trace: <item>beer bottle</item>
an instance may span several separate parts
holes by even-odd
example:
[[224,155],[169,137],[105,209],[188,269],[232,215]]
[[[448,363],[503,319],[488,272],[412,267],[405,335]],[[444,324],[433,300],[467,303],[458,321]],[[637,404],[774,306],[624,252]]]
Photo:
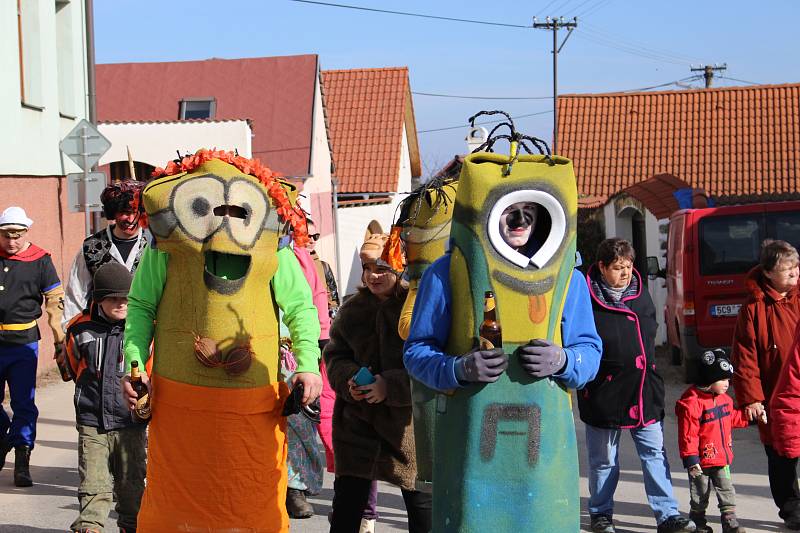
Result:
[[139,362],[135,360],[131,362],[130,382],[138,398],[134,412],[134,416],[141,421],[145,421],[149,419],[151,415],[149,396],[147,387],[142,381],[139,371]]
[[497,320],[496,315],[496,306],[495,297],[492,291],[486,291],[484,302],[484,319],[479,328],[480,344],[481,349],[502,348],[502,333],[500,324]]

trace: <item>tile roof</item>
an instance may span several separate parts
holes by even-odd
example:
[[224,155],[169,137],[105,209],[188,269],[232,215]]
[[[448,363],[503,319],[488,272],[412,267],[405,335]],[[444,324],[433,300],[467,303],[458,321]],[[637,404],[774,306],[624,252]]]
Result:
[[[235,59],[211,59],[199,61],[144,63],[98,64],[96,69],[97,116],[100,122],[173,121],[178,119],[181,99],[214,97],[216,103],[215,120],[247,117],[252,120],[253,134],[252,153],[273,169],[288,175],[308,175],[310,171],[314,94],[318,72],[318,57],[313,55]],[[177,144],[174,148],[184,150],[192,148]]]
[[322,75],[336,175],[339,181],[339,192],[345,193],[364,192],[372,193],[397,191],[400,168],[403,126],[405,125],[411,159],[411,173],[415,178],[421,174],[419,152],[407,67],[321,71]]
[[669,174],[706,191],[713,197],[766,198],[800,191],[800,84],[791,84],[659,92],[564,95],[558,98],[558,144],[560,153],[573,160],[580,194],[588,204],[600,205],[626,187],[659,174]]

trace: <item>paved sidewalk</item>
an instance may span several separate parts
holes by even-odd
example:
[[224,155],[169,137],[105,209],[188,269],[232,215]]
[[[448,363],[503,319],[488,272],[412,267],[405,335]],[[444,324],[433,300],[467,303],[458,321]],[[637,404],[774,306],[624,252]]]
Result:
[[[16,489],[12,483],[13,452],[9,454],[5,467],[0,474],[0,533],[31,533],[66,531],[77,513],[76,487],[78,482],[76,440],[72,402],[73,385],[50,380],[50,384],[38,389],[37,401],[40,411],[37,446],[32,456],[32,475],[36,485],[27,489]],[[734,435],[736,456],[732,470],[738,498],[738,513],[748,532],[769,532],[784,531],[770,496],[766,473],[766,459],[755,428],[736,431]],[[654,519],[646,502],[639,463],[629,436],[623,436],[621,450],[622,473],[616,499],[615,519],[619,533],[655,531]],[[673,481],[682,512],[688,511],[688,481],[677,454],[676,420],[671,407],[686,386],[679,383],[674,369],[665,368],[669,383],[667,390],[666,444],[673,472]],[[380,517],[377,532],[406,531],[406,517],[402,498],[397,488],[381,483],[379,499]],[[292,530],[313,533],[328,532],[327,515],[332,497],[332,476],[327,474],[322,494],[310,499],[318,514],[309,520],[292,520]],[[586,507],[588,492],[585,474],[585,450],[583,425],[577,420],[578,447],[580,456],[582,509]],[[715,531],[721,531],[713,497],[709,512]],[[107,531],[118,532],[113,519],[109,519]],[[589,520],[584,511],[582,520],[585,530]]]

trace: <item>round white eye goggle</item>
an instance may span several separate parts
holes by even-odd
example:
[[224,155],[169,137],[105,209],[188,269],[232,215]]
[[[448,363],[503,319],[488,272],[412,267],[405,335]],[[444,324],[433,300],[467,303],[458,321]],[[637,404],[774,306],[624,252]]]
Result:
[[[492,208],[489,214],[487,230],[489,241],[497,252],[506,259],[521,268],[526,268],[530,263],[537,268],[543,268],[557,252],[566,234],[566,217],[563,206],[551,194],[538,190],[519,190],[507,194],[499,199]],[[534,203],[549,214],[551,221],[550,231],[545,241],[536,253],[530,257],[523,255],[507,244],[500,233],[500,218],[505,210],[513,204],[521,202]]]

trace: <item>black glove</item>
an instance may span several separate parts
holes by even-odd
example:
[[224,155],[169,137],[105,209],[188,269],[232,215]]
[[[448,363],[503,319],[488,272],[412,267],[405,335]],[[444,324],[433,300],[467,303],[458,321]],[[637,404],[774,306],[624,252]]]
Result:
[[477,348],[458,359],[455,364],[455,372],[458,380],[464,382],[478,382],[489,383],[497,381],[502,374],[508,367],[508,357],[501,349],[497,348],[489,350],[482,350]]
[[566,353],[563,348],[544,339],[531,339],[528,344],[521,346],[517,349],[517,355],[524,370],[530,375],[537,378],[543,378],[561,372],[565,367],[567,363]]

